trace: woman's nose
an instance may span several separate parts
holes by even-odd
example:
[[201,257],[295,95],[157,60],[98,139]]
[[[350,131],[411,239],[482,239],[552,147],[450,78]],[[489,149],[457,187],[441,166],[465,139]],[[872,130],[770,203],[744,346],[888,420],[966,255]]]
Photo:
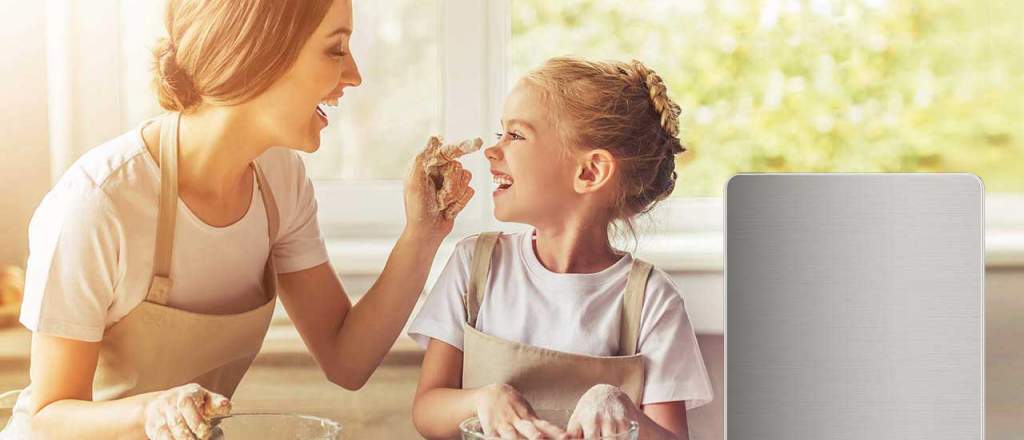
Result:
[[362,78],[357,65],[354,54],[350,54],[347,58],[346,64],[344,67],[341,80],[342,86],[352,87],[356,87],[360,85],[362,81]]

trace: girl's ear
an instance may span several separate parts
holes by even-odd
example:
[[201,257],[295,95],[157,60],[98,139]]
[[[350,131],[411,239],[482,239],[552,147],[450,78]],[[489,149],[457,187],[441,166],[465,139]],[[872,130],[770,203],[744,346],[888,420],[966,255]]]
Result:
[[609,184],[614,174],[617,170],[614,158],[608,150],[600,149],[594,149],[582,154],[579,158],[573,183],[575,191],[580,194],[592,193]]

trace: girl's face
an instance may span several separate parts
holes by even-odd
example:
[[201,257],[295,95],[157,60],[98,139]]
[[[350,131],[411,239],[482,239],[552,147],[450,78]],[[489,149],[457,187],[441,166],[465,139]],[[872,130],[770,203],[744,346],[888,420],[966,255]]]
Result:
[[285,146],[307,152],[315,152],[320,146],[320,131],[328,125],[327,116],[318,109],[321,102],[341,98],[344,88],[358,86],[362,80],[355,60],[349,49],[349,42],[353,27],[351,0],[334,0],[321,23],[304,45],[292,67],[265,92],[252,100],[253,108],[257,109],[261,123],[271,131],[272,145]]
[[511,92],[504,105],[498,142],[484,151],[489,161],[494,182],[498,187],[493,193],[495,216],[500,221],[524,223],[536,226],[557,219],[574,201],[578,195],[573,188],[575,164],[556,131],[547,105],[535,87],[521,81]]

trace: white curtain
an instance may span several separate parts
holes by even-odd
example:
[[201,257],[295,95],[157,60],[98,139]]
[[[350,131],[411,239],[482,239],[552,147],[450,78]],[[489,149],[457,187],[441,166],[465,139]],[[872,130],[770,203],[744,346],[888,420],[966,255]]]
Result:
[[163,0],[91,0],[87,2],[72,0],[46,0],[46,14],[48,117],[52,179],[56,179],[85,151],[128,130],[145,118],[160,113],[149,87],[150,73],[149,49],[164,30],[162,24]]

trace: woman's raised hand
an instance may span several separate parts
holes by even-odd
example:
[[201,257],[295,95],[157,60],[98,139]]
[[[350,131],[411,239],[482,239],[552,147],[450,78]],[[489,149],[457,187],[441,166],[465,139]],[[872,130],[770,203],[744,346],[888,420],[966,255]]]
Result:
[[206,440],[212,432],[211,418],[229,415],[231,410],[230,400],[222,395],[209,391],[197,384],[192,383],[167,390],[158,394],[146,403],[144,410],[144,424],[146,436],[154,440]]
[[405,184],[406,229],[410,232],[431,238],[442,239],[452,230],[456,216],[466,205],[475,193],[469,185],[472,175],[456,159],[461,156],[477,150],[483,142],[478,139],[447,145],[443,145],[439,137],[431,137],[426,147],[416,158]]

